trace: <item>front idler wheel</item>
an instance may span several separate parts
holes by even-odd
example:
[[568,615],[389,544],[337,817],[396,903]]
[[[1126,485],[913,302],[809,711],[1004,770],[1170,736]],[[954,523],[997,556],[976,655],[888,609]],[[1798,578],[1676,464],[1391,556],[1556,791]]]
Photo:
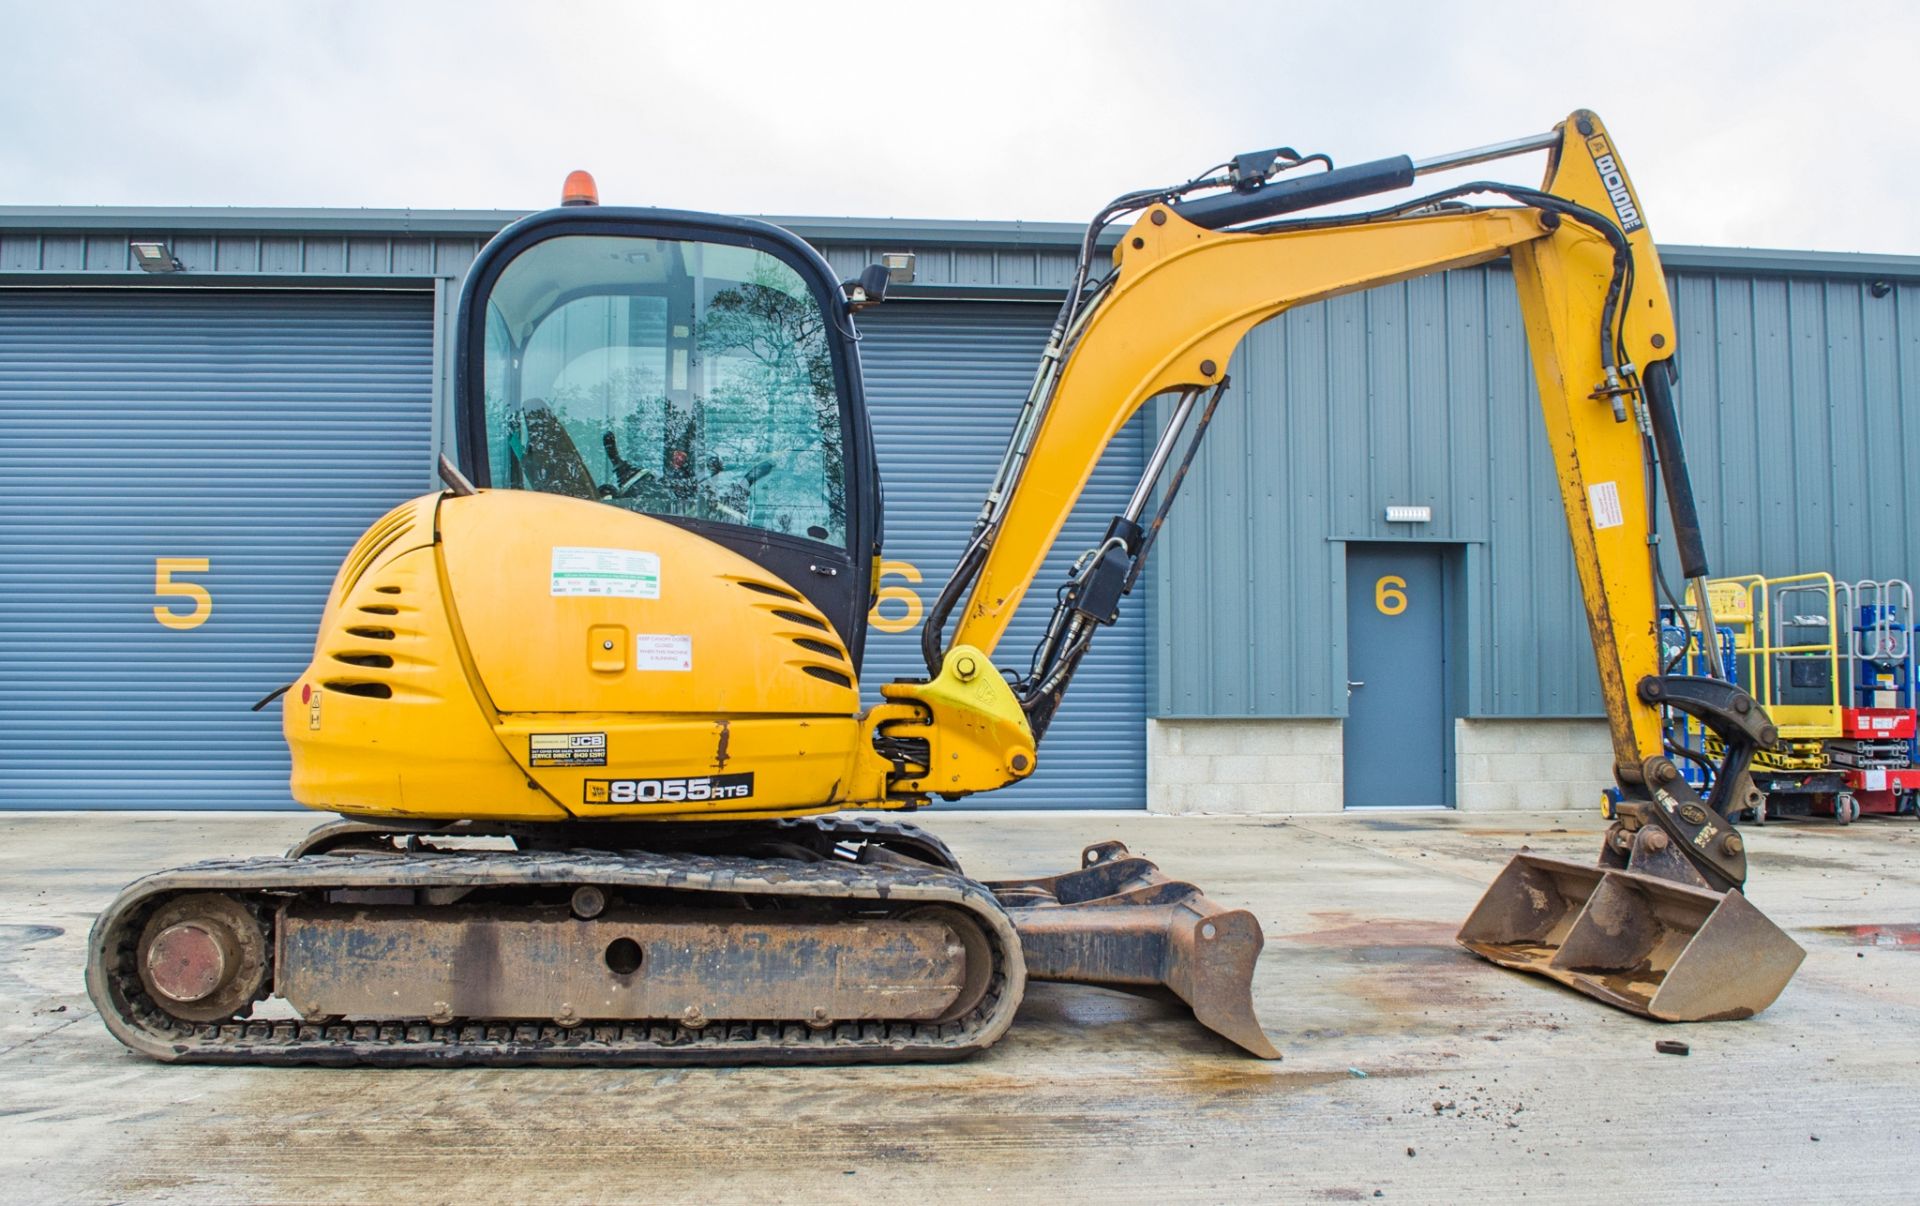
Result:
[[171,1016],[187,1022],[217,1022],[236,1016],[264,994],[268,973],[268,941],[261,923],[245,906],[226,896],[203,893],[179,897],[161,906],[146,923],[136,951],[139,980],[156,1005]]

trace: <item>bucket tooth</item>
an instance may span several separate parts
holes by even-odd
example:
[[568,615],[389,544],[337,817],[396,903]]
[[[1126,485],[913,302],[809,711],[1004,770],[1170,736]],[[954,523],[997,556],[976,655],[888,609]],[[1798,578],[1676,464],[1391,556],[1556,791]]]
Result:
[[1105,841],[1085,849],[1082,870],[1051,877],[986,884],[1006,908],[1019,936],[1030,980],[1080,983],[1132,990],[1160,987],[1171,991],[1189,1006],[1197,1021],[1261,1059],[1278,1059],[1282,1056],[1261,1027],[1252,1002],[1252,976],[1265,940],[1259,922],[1248,910],[1228,910],[1209,900],[1197,886],[1168,878],[1149,860],[1130,856],[1122,843]]
[[1457,935],[1463,947],[1503,967],[1545,976],[1628,1012],[1664,1021],[1709,1021],[1750,1017],[1775,1001],[1804,958],[1804,950],[1734,889],[1722,893],[1645,874],[1523,854],[1515,856],[1490,886]]

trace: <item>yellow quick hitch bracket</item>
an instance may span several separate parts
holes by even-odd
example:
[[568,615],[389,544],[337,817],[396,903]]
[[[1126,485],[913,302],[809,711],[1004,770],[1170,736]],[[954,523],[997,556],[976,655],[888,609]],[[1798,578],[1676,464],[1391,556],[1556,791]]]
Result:
[[1012,690],[984,652],[962,644],[947,652],[940,673],[925,683],[898,682],[882,685],[881,692],[890,703],[877,710],[876,724],[890,736],[924,737],[930,743],[925,767],[900,777],[891,785],[894,793],[957,795],[996,788],[1026,777],[1034,768],[1036,744],[1029,723]]

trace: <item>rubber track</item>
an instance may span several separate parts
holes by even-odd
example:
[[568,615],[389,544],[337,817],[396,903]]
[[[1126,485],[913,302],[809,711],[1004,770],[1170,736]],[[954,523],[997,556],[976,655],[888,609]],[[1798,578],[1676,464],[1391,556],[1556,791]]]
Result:
[[[353,855],[209,861],[145,877],[126,888],[97,920],[90,939],[87,984],[108,1029],[129,1048],[164,1062],[421,1066],[494,1065],[832,1063],[940,1061],[964,1058],[994,1043],[1010,1025],[1024,989],[1025,969],[1013,924],[986,888],[960,874],[930,869],[632,852],[357,854]],[[976,918],[997,955],[989,990],[971,1015],[948,1023],[886,1022],[841,1023],[818,1031],[796,1021],[718,1022],[696,1030],[670,1022],[585,1023],[572,1027],[517,1021],[458,1020],[452,1024],[251,1021],[199,1024],[172,1019],[145,994],[134,965],[134,949],[146,918],[164,900],[185,892],[224,892],[258,900],[344,888],[503,887],[578,884],[684,891],[692,904],[708,893],[807,899],[951,905]]]

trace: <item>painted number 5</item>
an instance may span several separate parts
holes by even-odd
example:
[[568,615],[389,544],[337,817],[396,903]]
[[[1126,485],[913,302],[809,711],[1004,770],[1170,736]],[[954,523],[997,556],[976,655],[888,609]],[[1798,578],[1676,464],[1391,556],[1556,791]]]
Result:
[[1375,588],[1375,599],[1377,611],[1389,616],[1397,616],[1405,611],[1408,601],[1405,591],[1406,583],[1404,578],[1394,575],[1386,575],[1378,579]]
[[213,600],[207,588],[199,583],[175,579],[175,575],[192,573],[201,575],[210,571],[209,558],[173,557],[157,557],[155,563],[154,593],[158,597],[189,600],[192,606],[189,612],[177,612],[164,605],[156,605],[153,609],[154,618],[163,626],[176,630],[190,630],[205,624],[213,609]]

